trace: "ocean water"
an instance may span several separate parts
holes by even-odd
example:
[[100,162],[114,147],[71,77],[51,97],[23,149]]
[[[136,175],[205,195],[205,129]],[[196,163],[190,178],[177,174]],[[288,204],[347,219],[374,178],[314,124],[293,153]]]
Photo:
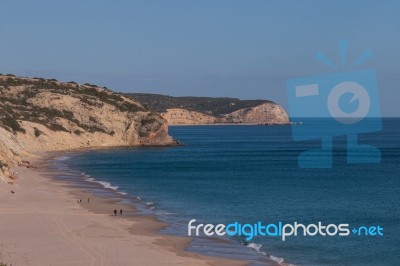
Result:
[[53,166],[65,172],[56,178],[70,180],[82,186],[89,182],[102,184],[101,188],[86,186],[96,192],[111,196],[118,192],[121,198],[140,197],[134,203],[146,214],[154,214],[171,224],[164,233],[186,235],[188,221],[192,219],[205,223],[256,223],[260,221],[264,223],[313,223],[334,224],[347,223],[353,226],[380,226],[384,228],[384,236],[358,236],[351,234],[347,237],[300,236],[288,237],[285,242],[278,237],[256,237],[249,241],[239,237],[228,239],[232,244],[222,244],[217,241],[212,242],[201,237],[196,239],[188,249],[212,255],[248,258],[256,265],[264,263],[262,258],[271,258],[285,265],[400,265],[400,119],[384,119],[382,132],[359,136],[360,141],[379,147],[382,153],[381,164],[346,164],[345,137],[334,138],[334,160],[332,169],[299,169],[297,161],[299,153],[311,147],[317,147],[318,142],[292,142],[290,126],[194,126],[170,127],[170,135],[184,142],[186,146],[166,147],[127,148],[68,153],[54,160]]

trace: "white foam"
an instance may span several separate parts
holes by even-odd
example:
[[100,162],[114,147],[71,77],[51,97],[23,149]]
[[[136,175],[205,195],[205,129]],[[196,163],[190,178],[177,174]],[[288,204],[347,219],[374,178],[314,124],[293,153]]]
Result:
[[[84,173],[82,173],[83,177],[85,177],[85,180],[89,182],[92,182],[100,184],[105,188],[114,190],[119,194],[123,195],[127,195],[129,193],[121,191],[116,191],[118,190],[118,188],[120,187],[111,185],[111,183],[105,181],[101,181],[97,180],[89,175]],[[140,199],[139,196],[138,198]]]
[[[274,261],[278,263],[279,265],[284,266],[296,266],[296,265],[288,263],[282,258],[271,255],[270,254],[269,258]],[[264,255],[264,256],[268,255],[264,252],[262,251],[261,250],[262,245],[260,244],[254,243],[250,243],[246,246],[255,250],[259,253]]]
[[257,251],[257,252],[266,256],[266,253],[261,251],[261,249],[262,245],[260,244],[252,243],[250,243],[246,246],[253,249]]
[[281,265],[283,264],[285,260],[282,258],[271,255],[270,256],[269,255],[270,259],[276,262]]
[[278,263],[279,265],[284,266],[296,266],[296,265],[288,263],[282,258],[271,255],[270,256],[269,255],[270,259]]
[[[97,180],[94,178],[90,177],[90,175],[85,175],[85,180],[89,182],[93,182],[101,184],[104,188],[115,190],[115,191],[118,190],[119,187],[118,186],[114,186],[109,182],[105,181],[101,181]],[[120,192],[121,194],[124,193],[123,195],[127,195],[126,194],[125,192]]]
[[112,184],[106,181],[94,181],[101,184],[102,186],[103,184],[103,187],[114,190],[116,190],[120,187],[116,186],[110,185]]
[[58,161],[64,161],[70,159],[70,157],[66,156],[61,156],[55,159]]

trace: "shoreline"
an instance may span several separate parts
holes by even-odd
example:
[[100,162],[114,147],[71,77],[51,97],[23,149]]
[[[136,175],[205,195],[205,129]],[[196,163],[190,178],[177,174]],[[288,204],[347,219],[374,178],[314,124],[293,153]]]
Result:
[[[18,166],[12,169],[18,172],[18,176],[13,185],[0,182],[0,211],[2,215],[0,222],[0,262],[16,265],[174,265],[178,264],[187,265],[247,265],[248,261],[207,256],[185,250],[192,240],[191,238],[165,235],[158,232],[167,226],[159,221],[154,217],[150,217],[139,214],[134,206],[126,205],[115,199],[99,197],[83,189],[74,187],[66,182],[55,180],[53,172],[43,167],[36,169]],[[29,158],[35,166],[43,165],[43,162],[61,152],[52,153],[48,152]],[[124,215],[114,217],[112,209],[124,209]],[[77,203],[78,199],[82,199],[82,203]],[[15,191],[13,195],[9,190]],[[85,201],[90,197],[90,202]],[[56,252],[63,249],[62,253]]]
[[[77,154],[85,152],[86,150],[74,151],[54,152],[47,152],[54,155],[49,156],[50,166],[59,169],[63,169],[62,171],[56,170],[51,176],[51,180],[60,180],[60,173],[61,175],[62,183],[91,195],[93,193],[98,197],[119,202],[124,202],[131,208],[135,210],[135,217],[145,218],[142,220],[151,219],[151,223],[156,223],[146,234],[177,237],[181,239],[188,240],[179,249],[192,254],[196,254],[208,257],[242,261],[249,265],[290,266],[281,258],[277,257],[260,252],[257,247],[247,245],[233,241],[234,240],[215,237],[190,237],[181,233],[186,231],[186,222],[180,224],[182,232],[177,231],[176,215],[171,221],[171,217],[160,214],[157,210],[153,212],[154,207],[154,202],[147,202],[136,194],[129,194],[123,191],[117,186],[106,181],[99,181],[96,176],[87,175],[89,174],[70,167],[69,163],[63,163],[64,160]],[[216,250],[223,248],[223,251],[214,251]],[[171,232],[171,226],[175,227]],[[217,264],[221,266],[226,264]]]

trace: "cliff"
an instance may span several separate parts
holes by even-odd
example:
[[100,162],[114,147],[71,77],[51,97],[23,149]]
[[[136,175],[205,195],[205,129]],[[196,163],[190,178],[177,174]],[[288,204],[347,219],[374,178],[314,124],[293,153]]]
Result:
[[250,124],[275,125],[284,124],[289,124],[289,119],[287,114],[284,109],[280,106],[274,103],[264,103],[254,107],[242,109],[233,112],[222,116],[221,123]]
[[168,134],[168,128],[166,120],[156,113],[148,110],[136,101],[104,88],[89,84],[80,85],[74,82],[65,83],[54,80],[48,80],[40,78],[18,78],[12,75],[0,75],[0,178],[4,179],[10,175],[8,168],[32,153],[40,151],[50,151],[94,147],[153,145],[168,145],[173,143],[172,139]]
[[167,120],[169,125],[194,125],[213,124],[217,123],[217,118],[213,116],[194,111],[178,108],[170,108],[172,109],[167,109],[165,112],[161,113],[162,117]]
[[271,125],[288,124],[289,120],[288,115],[282,107],[272,101],[266,100],[242,100],[235,98],[185,97],[176,97],[154,94],[128,93],[126,95],[140,102],[151,110],[159,112],[167,120],[170,125],[185,125],[208,124],[252,124]]

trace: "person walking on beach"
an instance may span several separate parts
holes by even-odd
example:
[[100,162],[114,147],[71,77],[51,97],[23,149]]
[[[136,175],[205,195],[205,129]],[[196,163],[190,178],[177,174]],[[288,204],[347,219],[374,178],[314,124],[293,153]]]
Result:
[[115,208],[114,212],[114,216],[118,215],[117,214],[117,210]]
[[120,210],[120,216],[121,214],[121,217],[123,212],[121,208]]
[[87,202],[89,203],[90,200],[88,196]]

